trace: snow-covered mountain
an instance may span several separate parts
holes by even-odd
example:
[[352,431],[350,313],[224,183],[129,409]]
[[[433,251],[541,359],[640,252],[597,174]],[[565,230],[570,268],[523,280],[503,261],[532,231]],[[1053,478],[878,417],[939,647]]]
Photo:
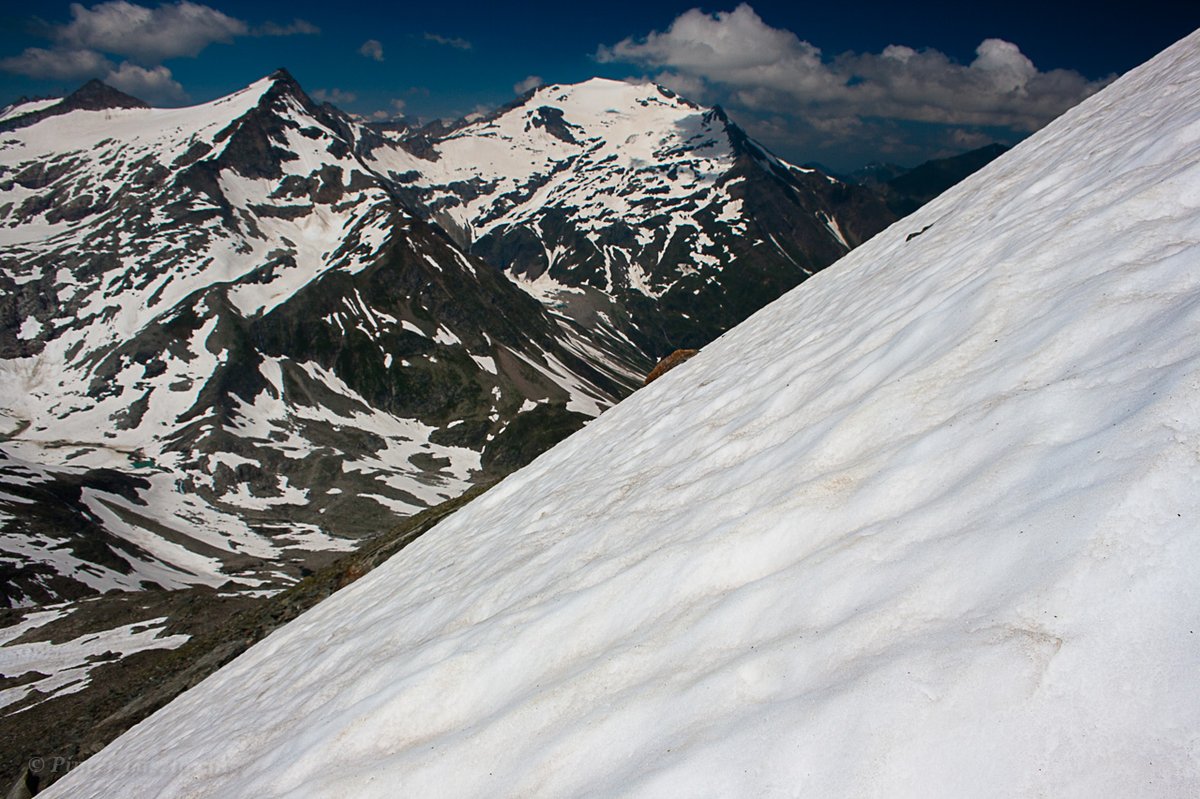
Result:
[[49,791],[54,796],[795,796],[1198,796],[1196,732],[1200,727],[1198,615],[1200,388],[1200,31],[1100,92],[977,174],[792,292],[426,534],[397,557],[267,639],[88,761]]
[[636,84],[597,78],[579,84],[542,86],[492,115],[469,123],[417,133],[380,131],[388,145],[371,147],[367,162],[395,180],[401,191],[455,237],[459,244],[503,269],[595,346],[611,354],[660,358],[677,348],[702,346],[895,220],[878,194],[784,162],[747,137],[719,108],[705,109],[653,83]]
[[489,117],[446,127],[364,126],[332,107],[316,104],[282,71],[227,98],[188,109],[157,109],[94,80],[64,99],[17,102],[0,116],[0,598],[0,604],[30,604],[143,585],[274,587],[361,537],[524,462],[632,390],[659,357],[679,346],[703,345],[875,232],[893,217],[877,194],[780,161],[750,140],[717,109],[704,110],[660,87],[602,80],[539,88]]
[[43,602],[116,588],[235,583],[243,588],[278,585],[325,552],[348,549],[356,537],[386,529],[396,518],[458,494],[483,473],[504,473],[608,406],[639,381],[636,370],[579,356],[580,347],[525,293],[402,206],[391,186],[356,154],[361,130],[336,110],[315,105],[284,71],[221,100],[188,109],[153,109],[96,83],[59,102],[11,110],[0,134],[0,557],[5,603]]

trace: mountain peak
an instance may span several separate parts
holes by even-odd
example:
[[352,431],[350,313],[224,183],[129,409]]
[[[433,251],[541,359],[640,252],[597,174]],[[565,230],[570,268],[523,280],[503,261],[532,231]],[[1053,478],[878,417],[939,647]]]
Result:
[[125,93],[97,79],[92,79],[65,98],[60,105],[64,111],[69,110],[102,110],[116,108],[150,108],[149,104],[142,100]]
[[286,68],[280,67],[273,72],[264,79],[268,86],[263,95],[263,100],[270,101],[282,97],[291,97],[309,113],[315,116],[321,116],[319,109],[322,105],[329,105],[316,102],[306,91],[299,82]]
[[636,104],[642,104],[655,99],[699,110],[699,105],[658,84],[648,81],[636,82],[599,77],[594,77],[574,84],[551,84],[534,89],[529,96],[542,99],[551,98],[558,102],[572,101],[577,104],[593,103],[615,108]]
[[269,82],[273,88],[289,92],[297,96],[308,97],[301,86],[299,82],[286,68],[280,67],[268,75],[265,80]]
[[78,110],[93,111],[112,109],[147,109],[151,107],[148,103],[125,93],[97,79],[92,79],[60,101],[40,107],[28,113],[16,113],[0,123],[0,131],[9,131],[33,125],[47,118],[65,114]]

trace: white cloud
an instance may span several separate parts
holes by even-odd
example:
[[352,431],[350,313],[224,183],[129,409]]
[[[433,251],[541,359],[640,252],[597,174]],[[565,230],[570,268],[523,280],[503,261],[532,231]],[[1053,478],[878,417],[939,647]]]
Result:
[[68,80],[87,78],[103,74],[112,68],[112,63],[101,54],[90,50],[28,48],[19,55],[0,60],[0,70],[39,79]]
[[[151,8],[122,0],[109,0],[89,7],[76,2],[70,5],[70,22],[47,28],[47,35],[57,43],[52,49],[29,48],[19,55],[0,60],[0,69],[36,78],[63,80],[111,75],[132,85],[144,86],[148,96],[166,100],[179,99],[184,94],[168,72],[152,69],[166,59],[197,55],[211,43],[227,43],[240,36],[284,36],[320,33],[313,23],[297,19],[285,25],[268,22],[252,30],[245,22],[208,6],[184,0]],[[122,56],[131,62],[115,69],[106,54]],[[130,70],[134,64],[144,68],[140,73]]]
[[311,92],[311,97],[319,102],[327,102],[337,105],[353,103],[357,100],[357,94],[351,91],[344,91],[338,88],[334,88],[329,90],[319,89]]
[[371,38],[362,44],[358,52],[365,57],[369,58],[381,63],[384,59],[383,48],[381,42]]
[[442,45],[464,50],[468,50],[472,49],[472,43],[464,39],[456,37],[447,37],[440,35],[426,32],[423,39]]
[[1039,71],[1014,43],[989,38],[979,45],[975,60],[964,66],[935,50],[893,45],[876,54],[847,53],[827,60],[820,49],[791,32],[769,26],[744,2],[732,11],[709,15],[695,8],[678,16],[668,29],[600,48],[595,56],[602,62],[625,62],[660,71],[658,78],[686,93],[696,95],[717,87],[730,104],[757,111],[786,108],[817,127],[829,122],[844,128],[850,118],[864,117],[958,125],[1001,126],[1024,132],[1035,130],[1103,85],[1103,81],[1091,82],[1076,72],[1065,70]]
[[173,77],[171,71],[166,67],[161,65],[151,68],[147,68],[128,62],[123,62],[117,69],[110,72],[104,77],[104,82],[128,94],[151,103],[170,103],[184,100],[187,96],[182,87]]
[[536,75],[530,75],[513,85],[514,94],[521,95],[530,90],[539,87],[543,85],[543,81],[541,77]]
[[55,31],[55,38],[64,46],[122,55],[144,64],[156,64],[167,58],[196,55],[213,42],[230,42],[235,36],[246,35],[249,31],[247,24],[210,7],[186,1],[163,5],[152,9],[121,0],[110,0],[88,8],[76,2],[70,5],[72,20]]

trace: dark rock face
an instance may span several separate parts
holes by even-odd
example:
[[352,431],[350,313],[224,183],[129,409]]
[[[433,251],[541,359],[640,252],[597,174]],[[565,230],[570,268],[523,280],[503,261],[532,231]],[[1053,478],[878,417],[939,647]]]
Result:
[[139,99],[124,93],[93,78],[62,101],[63,112],[74,110],[102,110],[112,108],[150,108],[149,104]]
[[[137,490],[150,487],[145,480],[113,470],[101,469],[75,474],[64,474],[30,485],[21,480],[5,481],[7,497],[0,506],[13,511],[19,510],[4,527],[5,533],[35,540],[42,537],[54,537],[59,549],[66,551],[81,562],[95,564],[121,574],[133,572],[128,560],[145,559],[150,555],[141,547],[110,532],[101,519],[82,499],[85,490],[101,495],[106,494],[138,502]],[[77,599],[94,593],[83,584],[60,573],[49,564],[32,560],[4,559],[0,561],[0,607],[10,607],[19,603],[52,604],[63,599]],[[30,473],[0,451],[0,474],[11,479]]]
[[563,110],[549,106],[542,106],[537,109],[537,114],[530,118],[529,124],[533,127],[542,127],[549,133],[567,143],[579,144],[572,132],[572,128],[579,130],[579,126],[572,125],[563,119]]

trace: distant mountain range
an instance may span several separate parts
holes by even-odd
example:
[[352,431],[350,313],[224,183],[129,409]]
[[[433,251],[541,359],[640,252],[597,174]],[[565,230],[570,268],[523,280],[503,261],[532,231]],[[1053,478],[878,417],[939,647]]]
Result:
[[873,162],[849,173],[841,174],[827,169],[816,163],[810,163],[805,166],[819,169],[845,182],[872,188],[884,195],[892,211],[902,216],[910,213],[967,177],[1007,151],[1010,148],[997,142],[965,153],[931,160],[910,168],[887,162]]
[[786,163],[746,136],[720,108],[704,109],[659,86],[602,80],[537,88],[484,119],[432,126],[368,125],[311,98],[282,70],[229,97],[187,109],[154,109],[95,80],[61,101],[30,101],[0,113],[0,422],[1,602],[43,603],[110,590],[202,584],[271,591],[400,518],[518,467],[634,389],[657,360],[677,348],[702,346],[892,222],[908,202],[963,171],[937,167],[914,170],[877,190]]

